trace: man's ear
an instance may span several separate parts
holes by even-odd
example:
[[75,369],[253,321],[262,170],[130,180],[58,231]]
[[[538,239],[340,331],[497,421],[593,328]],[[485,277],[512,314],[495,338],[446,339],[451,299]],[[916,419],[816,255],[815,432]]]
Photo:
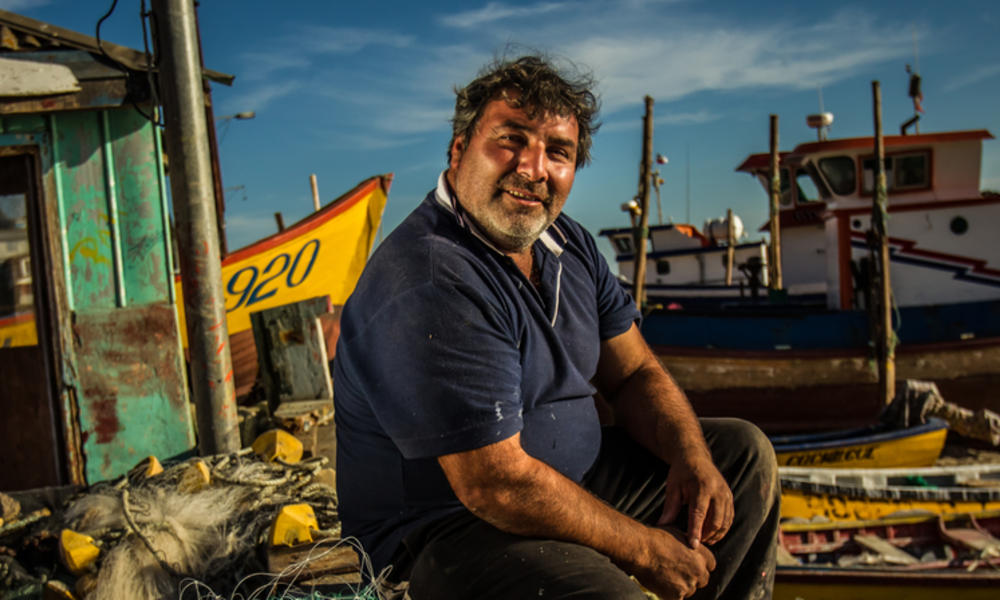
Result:
[[456,136],[452,141],[450,149],[450,155],[449,166],[453,169],[457,168],[463,154],[465,141],[463,136]]

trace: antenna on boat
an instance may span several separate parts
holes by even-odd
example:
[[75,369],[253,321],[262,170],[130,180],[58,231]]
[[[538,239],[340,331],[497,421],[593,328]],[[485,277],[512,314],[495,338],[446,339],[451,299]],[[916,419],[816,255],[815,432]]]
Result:
[[822,88],[818,86],[819,113],[808,115],[806,121],[808,126],[817,130],[818,141],[826,141],[829,129],[834,120],[834,115],[830,112],[825,112],[823,100]]
[[690,210],[690,143],[686,142],[686,170],[685,193],[686,206],[685,219],[685,223],[691,223]]
[[906,135],[908,127],[913,126],[915,134],[919,134],[919,125],[920,115],[925,112],[922,107],[923,95],[921,89],[921,77],[919,73],[918,39],[915,24],[913,30],[914,57],[913,68],[908,64],[906,66],[906,72],[910,75],[909,80],[908,95],[911,99],[913,103],[914,113],[912,117],[900,126],[900,135]]

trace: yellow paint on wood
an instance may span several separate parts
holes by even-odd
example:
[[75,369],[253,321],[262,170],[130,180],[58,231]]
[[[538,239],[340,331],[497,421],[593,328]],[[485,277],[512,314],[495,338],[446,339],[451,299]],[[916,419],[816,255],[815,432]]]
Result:
[[947,433],[947,428],[910,437],[883,442],[852,445],[841,448],[834,448],[777,453],[778,466],[838,468],[870,468],[923,467],[933,465],[942,451]]
[[819,515],[833,521],[849,521],[879,519],[905,511],[928,511],[939,514],[971,513],[1000,509],[1000,501],[955,501],[947,502],[939,501],[857,498],[844,495],[816,494],[790,489],[783,489],[781,499],[781,515],[783,519],[792,518],[811,519]]
[[255,454],[267,461],[281,460],[290,463],[295,463],[301,460],[303,453],[303,446],[301,442],[288,432],[278,429],[273,429],[259,435],[251,446]]
[[312,508],[308,503],[283,506],[272,526],[271,539],[271,546],[292,546],[313,541],[311,530],[318,530],[318,523]]
[[[375,186],[357,201],[316,227],[297,236],[281,237],[272,245],[262,241],[260,251],[246,255],[239,249],[223,262],[221,271],[229,335],[251,329],[250,313],[319,296],[329,296],[332,305],[342,305],[353,291],[362,271],[375,238],[387,199],[387,193],[379,186]],[[183,296],[179,278],[175,281],[178,315],[183,346],[187,346]]]
[[96,561],[100,552],[92,537],[67,529],[63,529],[60,535],[59,554],[62,562],[70,572],[76,575],[83,575]]

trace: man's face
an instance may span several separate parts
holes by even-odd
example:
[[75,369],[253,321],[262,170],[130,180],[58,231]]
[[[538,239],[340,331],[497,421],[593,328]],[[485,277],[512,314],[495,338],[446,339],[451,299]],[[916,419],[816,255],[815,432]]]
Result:
[[560,213],[574,182],[578,134],[576,118],[542,114],[531,120],[522,109],[513,108],[502,98],[487,104],[467,144],[463,139],[453,139],[448,179],[461,205],[490,240],[503,252],[520,252],[528,248]]

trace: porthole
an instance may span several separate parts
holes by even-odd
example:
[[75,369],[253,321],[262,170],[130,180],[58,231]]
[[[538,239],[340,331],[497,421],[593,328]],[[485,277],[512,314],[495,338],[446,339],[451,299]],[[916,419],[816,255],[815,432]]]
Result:
[[960,216],[955,216],[950,222],[950,228],[953,233],[957,235],[961,235],[967,232],[969,226],[968,222],[964,217]]
[[862,229],[862,221],[859,219],[854,219],[852,222],[852,228],[858,230]]

